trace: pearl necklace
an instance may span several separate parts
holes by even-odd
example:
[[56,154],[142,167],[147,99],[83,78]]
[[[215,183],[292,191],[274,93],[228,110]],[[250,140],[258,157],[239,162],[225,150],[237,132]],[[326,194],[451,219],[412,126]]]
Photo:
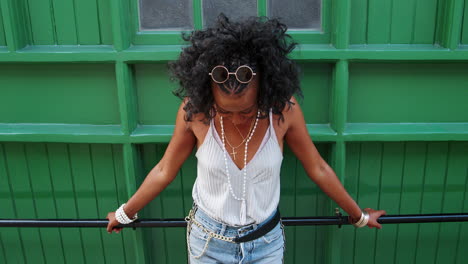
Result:
[[244,158],[243,177],[242,197],[240,199],[234,192],[231,183],[230,179],[230,175],[228,167],[227,157],[226,153],[227,153],[225,145],[225,137],[223,119],[222,115],[220,119],[221,130],[223,147],[223,153],[225,164],[226,173],[228,180],[228,184],[230,192],[234,199],[241,201],[241,208],[240,215],[242,225],[246,222],[246,201],[245,203],[246,185],[247,173],[246,168],[247,162],[248,144],[253,136],[257,126],[259,118],[260,111],[258,111],[254,126],[246,141],[245,146]]

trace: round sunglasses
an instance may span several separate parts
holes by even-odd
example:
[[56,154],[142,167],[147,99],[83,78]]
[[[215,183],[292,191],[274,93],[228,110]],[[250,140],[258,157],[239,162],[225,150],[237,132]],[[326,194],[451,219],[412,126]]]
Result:
[[237,80],[241,83],[249,83],[253,78],[256,74],[249,66],[245,65],[239,66],[235,72],[229,72],[229,71],[225,66],[219,65],[215,66],[209,74],[212,78],[213,81],[220,84],[226,82],[229,78],[231,74],[234,74]]

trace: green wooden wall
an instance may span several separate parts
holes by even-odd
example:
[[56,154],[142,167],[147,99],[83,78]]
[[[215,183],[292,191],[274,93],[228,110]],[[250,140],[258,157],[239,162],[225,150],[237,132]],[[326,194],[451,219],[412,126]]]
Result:
[[[138,32],[137,0],[0,0],[0,218],[103,218],[131,196],[149,171],[162,156],[172,133],[176,111],[180,102],[171,92],[176,86],[169,81],[166,63],[178,57],[181,46],[180,31]],[[390,214],[451,213],[468,212],[468,0],[323,0],[322,32],[292,31],[292,35],[300,44],[291,56],[301,65],[302,86],[305,97],[301,103],[309,131],[321,154],[332,166],[347,189],[362,207],[383,208]],[[405,224],[385,225],[382,230],[327,227],[286,227],[286,263],[465,263],[468,256],[468,225],[464,223],[441,223],[437,224]],[[0,228],[0,263],[186,263],[185,228],[146,228],[109,235],[102,228]],[[284,216],[314,216],[333,215],[336,205],[308,179],[302,167],[290,150],[286,147],[282,171],[280,208]],[[175,181],[140,213],[143,218],[184,217],[191,205],[191,188],[196,176],[196,161],[193,154],[184,165]],[[202,1],[193,0],[194,28],[202,28]],[[258,15],[266,15],[266,0],[258,0]]]

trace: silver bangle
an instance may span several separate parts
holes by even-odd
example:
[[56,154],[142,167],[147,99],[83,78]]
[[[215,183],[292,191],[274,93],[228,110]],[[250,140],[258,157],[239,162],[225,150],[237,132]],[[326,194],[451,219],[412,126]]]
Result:
[[365,211],[362,211],[360,219],[355,223],[353,223],[353,227],[354,226],[358,228],[360,228],[366,226],[369,220],[369,213]]
[[125,203],[124,203],[116,210],[115,215],[117,221],[122,224],[127,224],[131,223],[137,219],[138,219],[138,215],[137,214],[131,219],[127,216],[123,209],[125,205]]

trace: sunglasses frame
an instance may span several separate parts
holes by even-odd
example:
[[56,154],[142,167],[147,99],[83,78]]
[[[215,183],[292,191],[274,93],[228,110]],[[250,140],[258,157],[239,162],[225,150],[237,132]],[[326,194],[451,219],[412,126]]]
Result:
[[[209,74],[214,82],[220,84],[224,83],[229,79],[230,75],[234,74],[236,78],[237,81],[241,83],[250,83],[253,79],[256,74],[253,70],[252,68],[247,65],[242,65],[237,68],[235,72],[229,72],[229,71],[226,66],[221,65],[217,65],[219,66],[215,66]],[[239,79],[237,73],[241,67],[245,67],[247,68],[251,71],[252,75],[252,76],[249,80],[244,82],[240,80]],[[228,73],[227,77],[224,81],[220,82],[216,80],[215,79],[213,76],[213,72],[218,68],[222,68]]]

